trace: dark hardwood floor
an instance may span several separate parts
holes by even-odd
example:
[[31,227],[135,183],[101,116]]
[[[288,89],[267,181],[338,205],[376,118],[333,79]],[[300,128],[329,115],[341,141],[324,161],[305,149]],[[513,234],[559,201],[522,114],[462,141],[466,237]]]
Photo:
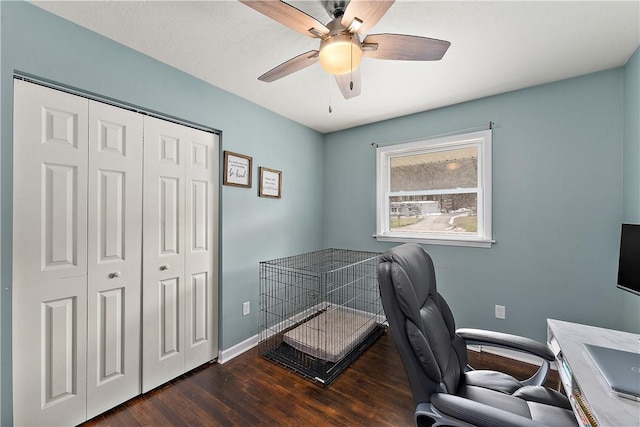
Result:
[[[129,401],[87,422],[85,426],[268,426],[412,426],[414,408],[406,375],[390,334],[386,332],[379,340],[325,389],[278,365],[259,356],[257,347],[224,364],[211,364],[184,375],[164,386]],[[469,355],[477,367],[500,368],[520,378],[526,377],[533,367],[496,356],[483,353]]]

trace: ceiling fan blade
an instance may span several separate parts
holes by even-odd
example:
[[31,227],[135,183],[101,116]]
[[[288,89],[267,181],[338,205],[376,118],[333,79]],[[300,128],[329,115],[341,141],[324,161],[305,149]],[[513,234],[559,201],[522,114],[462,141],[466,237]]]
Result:
[[312,17],[298,9],[282,1],[276,0],[263,0],[259,1],[251,0],[238,0],[242,3],[287,27],[299,32],[312,38],[320,38],[329,33],[329,29],[324,25]]
[[319,61],[319,51],[313,50],[297,56],[277,66],[259,77],[258,80],[266,82],[272,82],[314,64]]
[[335,75],[336,81],[344,98],[349,99],[360,95],[361,91],[361,85],[360,70],[359,68],[353,71],[342,75]]
[[[364,34],[379,21],[393,4],[395,0],[378,0],[374,1],[360,0],[351,0],[348,4],[343,16],[341,22],[349,31]],[[356,18],[356,24],[353,23]]]
[[[411,35],[391,34],[373,34],[366,37],[363,42],[363,55],[371,58],[391,60],[402,60],[431,61],[440,60],[445,54],[451,43],[447,41]],[[369,49],[366,45],[377,45],[377,50]]]

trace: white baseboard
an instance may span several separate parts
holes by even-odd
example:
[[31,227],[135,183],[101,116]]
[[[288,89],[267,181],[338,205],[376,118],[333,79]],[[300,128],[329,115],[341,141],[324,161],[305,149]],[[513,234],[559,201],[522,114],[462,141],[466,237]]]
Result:
[[[470,350],[478,352],[485,352],[491,354],[493,354],[533,365],[540,366],[541,364],[541,359],[535,356],[525,353],[507,349],[502,348],[485,346],[477,345],[470,345],[466,347]],[[551,369],[556,370],[555,363],[551,361]]]
[[[529,364],[540,366],[541,360],[535,356],[507,349],[475,345],[466,347],[470,350],[478,352],[484,352],[501,356]],[[225,350],[220,350],[218,356],[217,363],[223,364],[231,360],[258,345],[259,341],[259,335],[257,334]],[[551,363],[551,369],[556,369],[555,363]]]
[[220,350],[219,353],[217,363],[223,364],[251,349],[257,345],[259,341],[258,335],[257,334],[225,350]]

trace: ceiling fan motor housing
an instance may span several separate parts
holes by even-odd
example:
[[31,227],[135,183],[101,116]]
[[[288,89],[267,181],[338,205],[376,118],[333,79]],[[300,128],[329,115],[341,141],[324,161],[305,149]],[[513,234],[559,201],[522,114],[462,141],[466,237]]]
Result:
[[343,16],[349,1],[341,1],[327,0],[325,3],[325,8],[329,15],[334,19],[338,18]]

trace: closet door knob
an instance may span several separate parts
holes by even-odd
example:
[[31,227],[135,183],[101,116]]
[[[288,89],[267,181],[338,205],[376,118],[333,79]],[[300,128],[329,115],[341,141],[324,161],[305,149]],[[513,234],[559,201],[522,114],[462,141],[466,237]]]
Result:
[[121,273],[116,271],[117,272],[113,272],[109,274],[109,278],[113,279],[114,278],[120,277]]
[[160,265],[160,270],[164,271],[169,269],[169,265],[162,265],[161,267]]

